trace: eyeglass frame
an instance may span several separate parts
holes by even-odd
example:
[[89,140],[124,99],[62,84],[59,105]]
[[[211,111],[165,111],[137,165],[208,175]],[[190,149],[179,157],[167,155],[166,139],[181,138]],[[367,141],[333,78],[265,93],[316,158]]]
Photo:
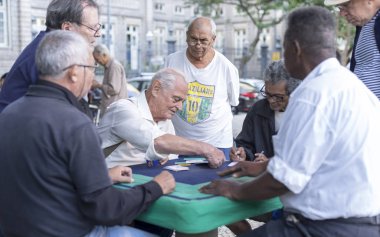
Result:
[[92,71],[94,74],[97,67],[98,69],[98,65],[97,64],[93,65],[77,64],[74,64],[70,65],[62,69],[61,71],[64,71],[74,66],[79,66],[85,68],[90,68],[94,69]]
[[191,46],[196,46],[198,43],[198,41],[200,45],[203,46],[208,46],[212,43],[213,39],[210,41],[207,37],[207,43],[201,41],[205,41],[206,39],[193,38],[189,36],[188,35],[187,43]]
[[77,24],[85,27],[93,31],[94,31],[94,35],[95,37],[100,30],[101,30],[102,26],[102,24],[98,23],[96,26],[99,28],[97,29],[82,23],[77,23]]
[[267,99],[272,98],[274,98],[274,101],[277,102],[282,102],[286,99],[285,98],[289,96],[288,94],[284,95],[274,94],[266,93],[265,90],[265,85],[260,89],[260,93],[263,97]]

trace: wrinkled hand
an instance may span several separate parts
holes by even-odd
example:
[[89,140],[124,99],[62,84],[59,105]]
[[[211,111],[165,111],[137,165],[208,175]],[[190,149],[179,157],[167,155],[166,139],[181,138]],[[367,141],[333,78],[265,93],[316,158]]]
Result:
[[255,153],[255,157],[256,157],[254,161],[252,162],[264,162],[270,160],[262,153]]
[[228,198],[236,200],[239,190],[240,185],[239,183],[227,180],[216,180],[200,188],[199,191],[203,193],[217,195],[224,196]]
[[263,162],[258,162],[242,161],[237,163],[237,164],[218,173],[218,175],[222,176],[231,175],[234,177],[251,176],[254,177],[259,175],[263,173],[266,169],[268,162],[269,161]]
[[154,177],[153,181],[157,182],[160,186],[163,192],[163,194],[167,194],[172,192],[174,189],[176,184],[173,175],[167,171],[163,171],[158,175]]
[[108,169],[109,175],[113,183],[123,182],[130,183],[134,181],[132,177],[132,169],[128,167],[122,166],[115,166],[115,167]]
[[246,159],[246,155],[245,151],[243,147],[240,147],[236,148],[232,147],[230,151],[230,158],[231,160],[236,162],[241,161],[247,160]]
[[209,153],[205,154],[205,156],[208,161],[209,167],[212,168],[217,168],[221,166],[225,160],[225,156],[223,152],[220,150],[214,147],[213,147]]

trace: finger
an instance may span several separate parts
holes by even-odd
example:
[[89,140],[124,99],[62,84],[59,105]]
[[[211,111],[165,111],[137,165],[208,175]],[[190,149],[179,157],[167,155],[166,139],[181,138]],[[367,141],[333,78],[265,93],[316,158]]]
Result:
[[222,177],[225,176],[230,175],[241,170],[240,166],[238,165],[240,164],[238,164],[234,166],[222,171],[217,173],[218,175]]
[[206,194],[214,194],[215,191],[211,184],[207,185],[206,185],[200,188],[199,191]]

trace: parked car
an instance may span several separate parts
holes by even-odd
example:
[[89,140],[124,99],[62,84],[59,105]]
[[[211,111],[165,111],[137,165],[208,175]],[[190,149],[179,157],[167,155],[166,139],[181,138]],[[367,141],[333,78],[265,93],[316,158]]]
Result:
[[259,90],[261,89],[248,83],[240,81],[240,88],[239,101],[239,105],[234,107],[232,107],[232,111],[234,114],[238,114],[240,112],[247,112],[251,108],[253,104],[259,100],[260,91],[259,93]]
[[[258,89],[257,91],[259,92],[262,87],[263,89],[263,87],[265,83],[263,80],[254,78],[241,78],[240,81],[243,82],[247,83],[257,88]],[[258,100],[259,99],[263,99],[264,97],[260,94],[262,93],[258,93]]]
[[133,86],[140,92],[146,89],[150,86],[152,78],[154,74],[155,73],[141,73],[141,76],[128,79],[127,80],[128,84],[132,85]]

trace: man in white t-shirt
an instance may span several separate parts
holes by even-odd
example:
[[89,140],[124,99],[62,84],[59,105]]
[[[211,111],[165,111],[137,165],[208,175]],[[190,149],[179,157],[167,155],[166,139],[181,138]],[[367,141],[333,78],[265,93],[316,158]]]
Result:
[[184,78],[183,74],[174,69],[166,68],[156,73],[149,88],[136,97],[128,99],[121,99],[110,105],[100,123],[98,129],[99,134],[102,140],[102,146],[107,156],[106,161],[108,168],[120,165],[127,166],[158,160],[162,163],[165,163],[171,154],[198,155],[206,157],[211,168],[219,167],[223,163],[225,158],[222,151],[207,143],[183,138],[175,135],[174,128],[170,118],[181,108],[187,92],[187,83]]
[[303,236],[324,237],[349,236],[354,237],[380,237],[380,176],[377,171],[380,166],[379,152],[380,116],[380,103],[376,96],[351,72],[340,64],[335,57],[336,33],[335,17],[327,10],[321,7],[308,7],[294,10],[288,17],[288,24],[284,39],[284,55],[286,68],[290,75],[304,81],[292,92],[279,132],[273,139],[275,154],[269,161],[260,163],[242,162],[224,172],[238,177],[244,175],[254,176],[264,171],[257,179],[243,184],[226,180],[215,181],[202,188],[202,192],[222,195],[237,200],[258,200],[279,196],[284,206],[284,218],[272,221],[246,234],[240,236],[245,237],[250,236],[261,237],[272,236],[299,237]]
[[239,102],[239,77],[237,68],[225,57],[213,48],[216,37],[216,25],[212,19],[204,17],[196,17],[189,25],[187,32],[187,42],[188,46],[185,50],[179,51],[168,56],[165,62],[165,67],[169,67],[178,69],[184,73],[188,83],[188,94],[182,110],[177,113],[172,119],[177,135],[188,138],[209,143],[223,150],[228,160],[229,158],[229,152],[233,142],[231,105],[236,106]]

